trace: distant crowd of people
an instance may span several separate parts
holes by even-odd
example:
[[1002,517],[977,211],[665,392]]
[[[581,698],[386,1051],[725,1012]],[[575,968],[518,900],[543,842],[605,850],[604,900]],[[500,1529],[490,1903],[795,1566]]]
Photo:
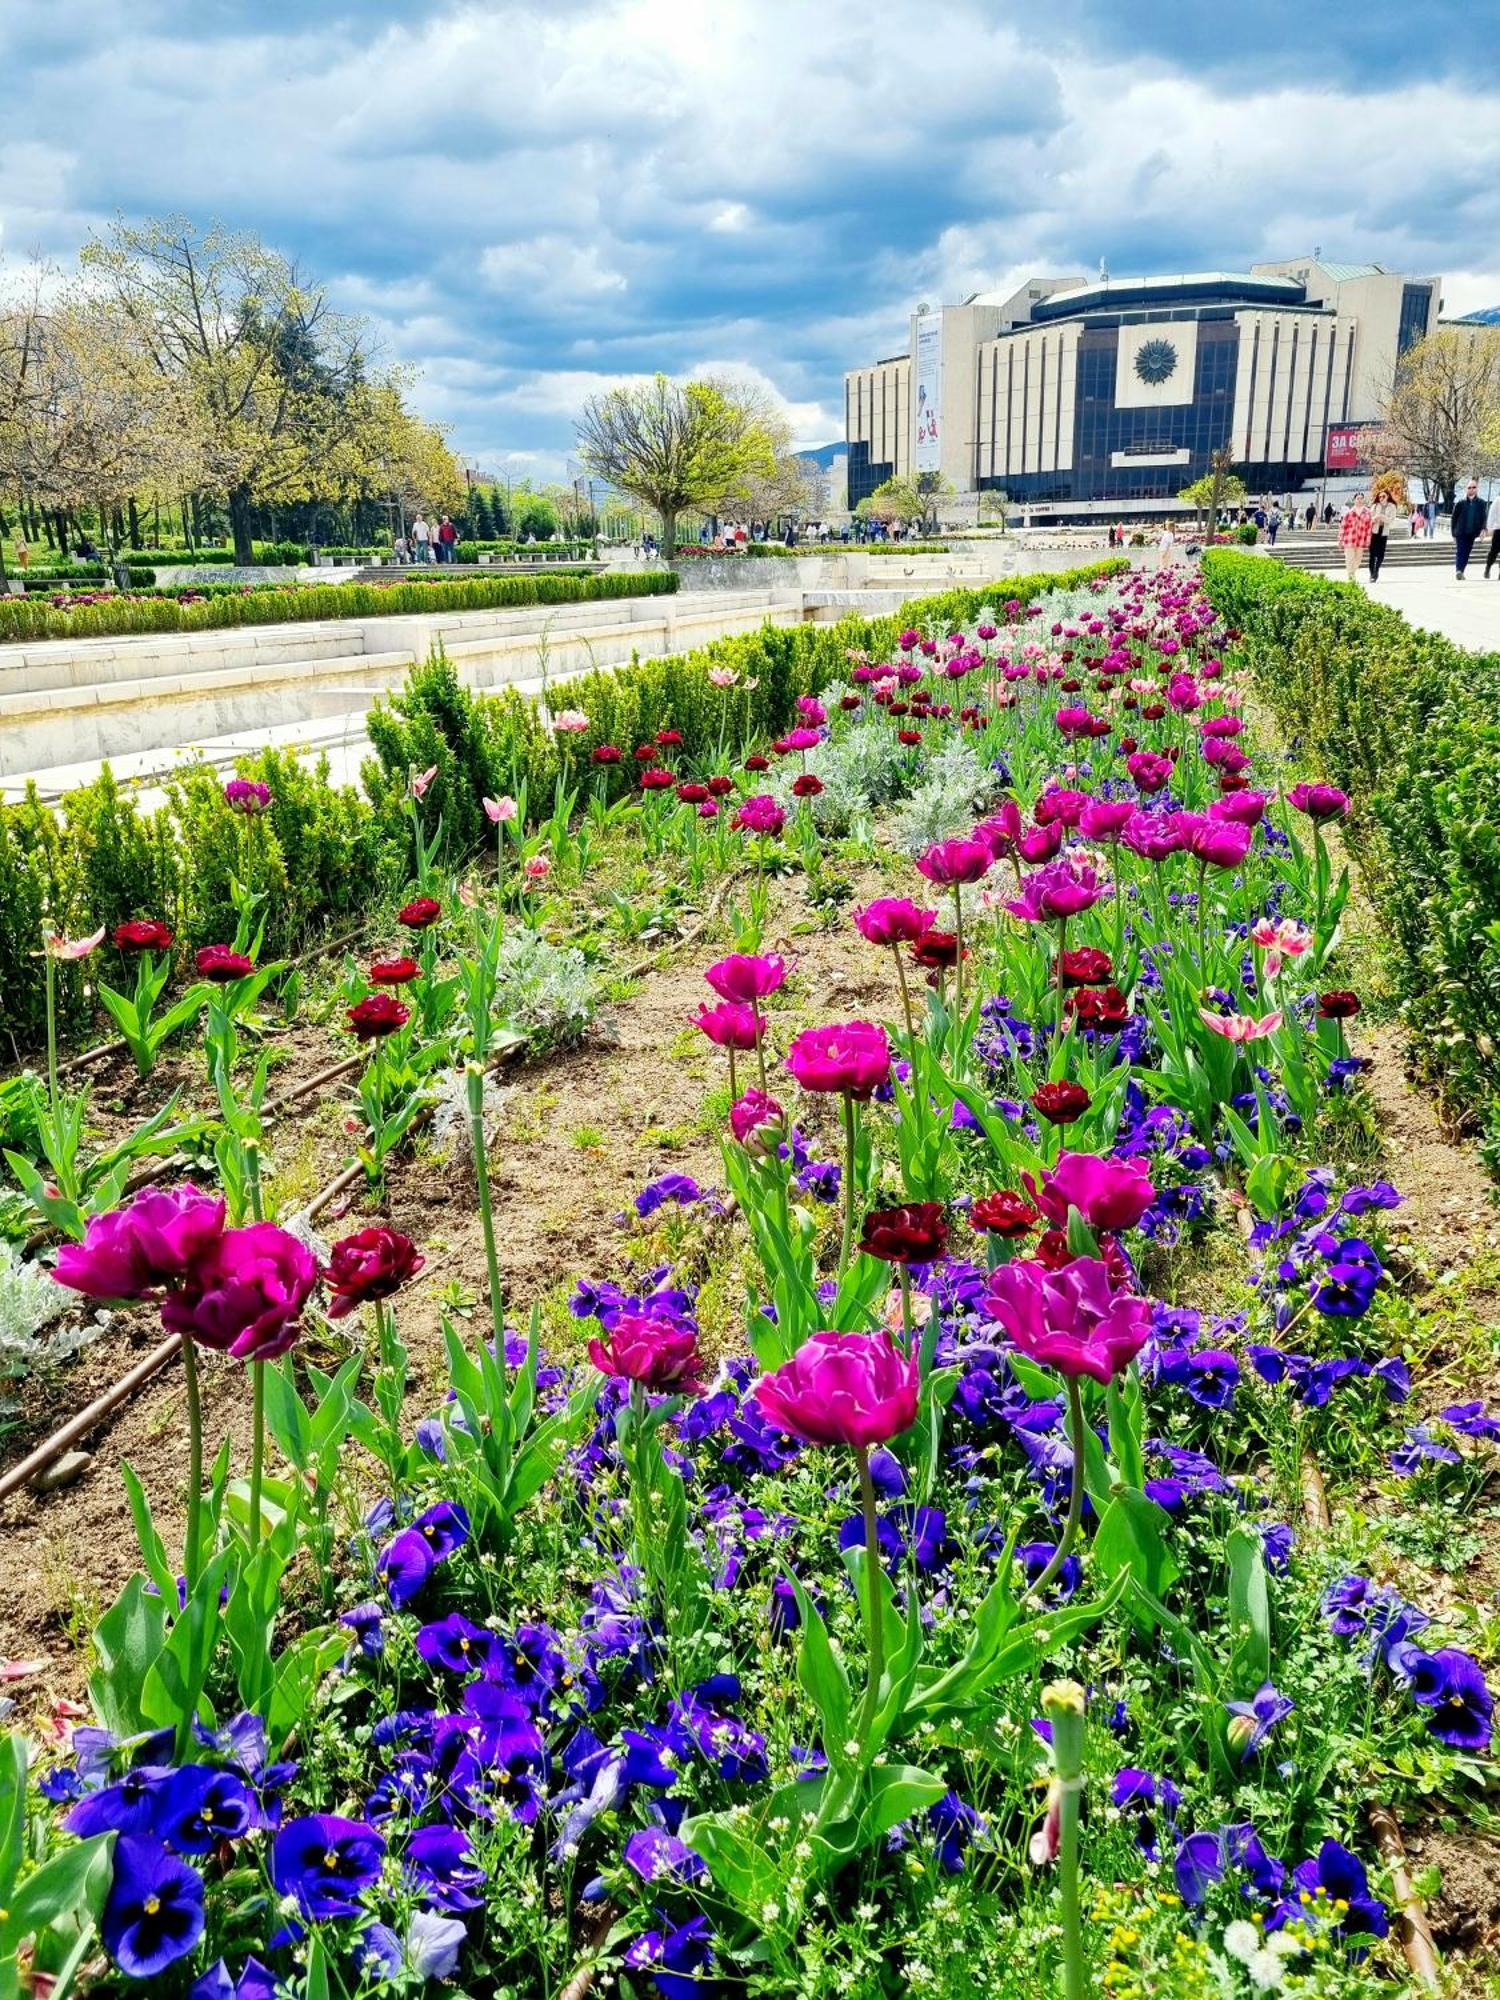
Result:
[[456,562],[456,547],[460,538],[459,531],[449,515],[444,512],[436,524],[430,524],[420,510],[407,530],[394,538],[393,553],[397,562],[414,564],[451,563]]
[[[1408,519],[1406,509],[1388,497],[1356,493],[1344,508],[1339,521],[1339,540],[1343,553],[1346,576],[1351,582],[1358,577],[1362,564],[1367,563],[1370,582],[1377,582],[1388,550],[1390,533],[1397,522]],[[1487,503],[1479,494],[1478,479],[1470,479],[1450,513],[1450,529],[1454,545],[1455,580],[1463,581],[1476,544],[1487,532],[1490,540],[1482,574],[1488,580],[1500,564],[1500,493]],[[1412,537],[1435,534],[1436,504],[1412,507],[1408,523]]]

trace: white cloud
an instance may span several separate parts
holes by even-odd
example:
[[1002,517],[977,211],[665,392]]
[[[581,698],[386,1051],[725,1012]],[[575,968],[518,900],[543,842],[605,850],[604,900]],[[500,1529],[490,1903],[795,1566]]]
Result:
[[606,264],[601,245],[576,242],[561,235],[549,235],[509,244],[493,244],[482,250],[479,267],[486,282],[497,291],[525,293],[531,303],[542,302],[549,306],[582,304],[611,293],[622,293],[629,287],[625,273]]

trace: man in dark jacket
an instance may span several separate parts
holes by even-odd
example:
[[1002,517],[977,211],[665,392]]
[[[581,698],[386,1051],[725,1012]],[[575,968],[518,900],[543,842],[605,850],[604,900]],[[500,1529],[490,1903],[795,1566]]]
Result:
[[1456,503],[1452,511],[1451,525],[1455,546],[1455,572],[1458,580],[1463,580],[1465,572],[1475,541],[1484,531],[1487,515],[1486,503],[1478,496],[1478,481],[1471,479],[1468,483],[1464,498]]

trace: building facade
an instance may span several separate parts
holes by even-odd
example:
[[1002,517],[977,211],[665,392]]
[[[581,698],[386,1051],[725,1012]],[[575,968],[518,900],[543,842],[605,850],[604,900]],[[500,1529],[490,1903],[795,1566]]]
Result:
[[1207,273],[1137,279],[1038,278],[1008,295],[982,294],[937,311],[922,307],[911,319],[908,351],[845,376],[850,506],[894,475],[931,473],[958,495],[1000,494],[1031,513],[1073,516],[1168,502],[1207,470],[1211,451],[1228,444],[1236,471],[1253,492],[1289,493],[1317,481],[1344,455],[1350,430],[1377,418],[1399,356],[1438,324],[1441,280],[1310,258],[1257,265],[1248,273]]

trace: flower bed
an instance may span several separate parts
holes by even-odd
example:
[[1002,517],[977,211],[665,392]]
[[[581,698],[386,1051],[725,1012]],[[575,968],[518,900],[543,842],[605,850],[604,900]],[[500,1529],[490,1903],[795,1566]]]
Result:
[[[633,803],[560,814],[521,861],[517,800],[487,801],[509,906],[517,867],[573,868],[612,812],[648,857],[743,881],[728,951],[706,952],[699,1029],[721,1068],[722,1188],[667,1173],[638,1192],[616,1269],[574,1272],[565,1323],[506,1307],[506,1219],[491,1195],[482,1097],[510,919],[489,888],[439,872],[434,766],[407,780],[408,949],[339,994],[367,1058],[359,1091],[371,1185],[398,1171],[411,1082],[462,1065],[489,1282],[470,1319],[444,1306],[444,1381],[407,1411],[413,1287],[442,1277],[445,1244],[412,1242],[376,1214],[331,1245],[263,1216],[254,1076],[237,1049],[254,1016],[253,910],[228,958],[198,964],[220,995],[206,1038],[225,1116],[213,1187],[93,1201],[68,1218],[56,1279],[89,1298],[138,1300],[184,1341],[192,1454],[185,1527],[165,1537],[135,1493],[144,1567],[97,1628],[91,1721],[61,1746],[6,1742],[10,1795],[29,1782],[26,1839],[0,1849],[5,1920],[47,1977],[192,1981],[203,1995],[457,1982],[465,1992],[814,1993],[1288,1995],[1361,2000],[1401,1988],[1394,1887],[1368,1840],[1364,1803],[1462,1815],[1492,1776],[1484,1624],[1448,1589],[1419,1604],[1382,1521],[1389,1497],[1458,1518],[1490,1477],[1499,1421],[1451,1388],[1447,1313],[1427,1325],[1388,1232],[1399,1189],[1349,1165],[1362,1108],[1337,931],[1348,887],[1329,846],[1350,802],[1323,782],[1271,796],[1212,608],[1172,571],[996,608],[964,632],[945,607],[845,659],[734,772],[661,727],[636,763]],[[831,1020],[778,940],[832,909],[827,797],[863,770],[911,830],[911,858],[855,829],[881,872],[847,922],[863,957],[858,1016]],[[253,1417],[246,1459],[206,1472],[197,1373],[245,1367]],[[1337,1537],[1306,1527],[1299,1493],[1321,1465],[1362,1497]],[[581,740],[598,720],[582,707],[553,726]],[[254,825],[274,801],[244,791],[234,805]]]
[[1390,979],[1424,1074],[1441,1087],[1450,1116],[1486,1134],[1486,1156],[1500,1159],[1500,874],[1494,865],[1494,829],[1500,817],[1500,737],[1493,720],[1500,691],[1500,653],[1476,654],[1407,624],[1400,614],[1339,583],[1289,570],[1255,557],[1213,551],[1204,560],[1205,588],[1225,619],[1242,633],[1240,648],[1259,692],[1299,750],[1353,793],[1357,804],[1347,832],[1380,919]]

